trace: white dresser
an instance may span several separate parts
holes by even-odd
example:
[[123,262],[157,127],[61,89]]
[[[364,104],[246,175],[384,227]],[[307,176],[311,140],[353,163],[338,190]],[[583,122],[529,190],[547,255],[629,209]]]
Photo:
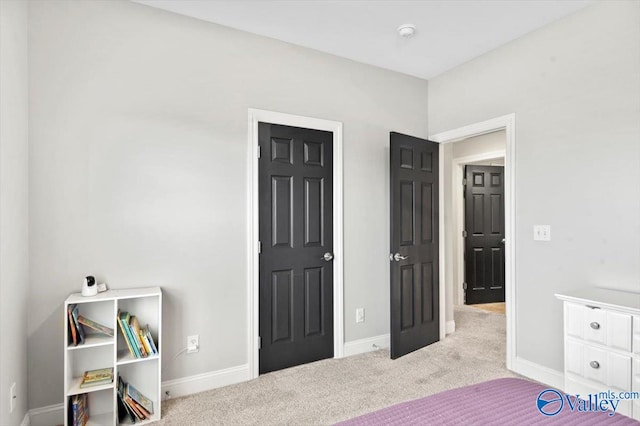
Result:
[[[617,393],[627,391],[640,392],[640,294],[599,288],[586,288],[580,291],[555,295],[564,303],[564,393],[583,395],[604,392],[610,390]],[[620,402],[617,412],[640,421],[640,398]]]

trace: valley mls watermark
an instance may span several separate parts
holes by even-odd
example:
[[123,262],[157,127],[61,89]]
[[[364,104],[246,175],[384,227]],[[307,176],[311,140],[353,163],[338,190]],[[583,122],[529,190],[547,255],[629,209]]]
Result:
[[557,390],[553,389],[546,389],[539,394],[536,401],[536,405],[539,412],[546,416],[554,416],[560,413],[565,407],[572,412],[609,412],[608,416],[614,416],[621,400],[640,399],[640,392],[616,392],[609,390],[595,394],[577,395],[564,394]]

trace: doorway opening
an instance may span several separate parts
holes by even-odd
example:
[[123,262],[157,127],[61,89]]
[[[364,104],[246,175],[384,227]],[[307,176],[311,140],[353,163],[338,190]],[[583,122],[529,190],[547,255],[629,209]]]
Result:
[[448,243],[453,254],[446,259],[446,267],[449,272],[448,280],[453,292],[453,306],[468,304],[494,312],[498,311],[504,313],[505,291],[505,244],[504,187],[504,162],[506,143],[506,131],[500,130],[444,145],[445,175],[449,173],[449,178],[444,185],[450,187],[450,198],[445,197],[445,208],[452,213],[445,221],[445,247]]
[[[464,259],[464,219],[463,184],[465,165],[494,164],[499,167],[503,161],[504,171],[504,281],[506,325],[506,363],[508,369],[513,369],[516,351],[515,324],[515,296],[516,292],[515,271],[515,114],[511,114],[434,135],[429,138],[441,144],[440,157],[441,182],[440,201],[442,208],[440,212],[441,247],[440,268],[440,339],[456,330],[453,315],[454,306],[463,304],[465,299],[464,279],[465,275]],[[502,140],[500,144],[488,142],[492,138]],[[447,182],[452,190],[446,191]],[[462,149],[456,150],[456,142]]]

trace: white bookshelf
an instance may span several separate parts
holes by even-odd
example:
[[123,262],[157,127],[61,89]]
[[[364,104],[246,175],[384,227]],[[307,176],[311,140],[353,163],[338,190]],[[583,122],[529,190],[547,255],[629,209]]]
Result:
[[[70,397],[85,393],[89,394],[89,411],[90,415],[87,425],[98,425],[111,426],[131,423],[128,417],[119,422],[118,411],[117,377],[120,376],[153,402],[153,414],[151,419],[136,422],[137,426],[161,419],[161,367],[162,339],[161,335],[162,319],[162,293],[160,287],[118,290],[109,290],[92,297],[84,297],[79,293],[70,295],[66,300],[64,306],[64,385],[65,395],[64,418],[65,425],[69,425]],[[141,327],[148,325],[159,353],[145,358],[137,358],[131,355],[117,320],[118,311],[129,312],[137,317]],[[74,345],[70,336],[69,327],[68,306],[77,303],[80,315],[113,329],[114,337],[101,334],[93,334],[88,327],[83,327],[86,335],[84,344]],[[85,371],[101,368],[114,368],[114,381],[108,384],[84,388],[79,387]]]

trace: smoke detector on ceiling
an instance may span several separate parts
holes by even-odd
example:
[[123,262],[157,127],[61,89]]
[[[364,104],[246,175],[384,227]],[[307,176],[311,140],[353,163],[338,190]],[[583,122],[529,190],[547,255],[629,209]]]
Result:
[[403,25],[398,26],[397,31],[400,36],[404,38],[408,38],[412,37],[415,33],[416,29],[415,25],[409,24],[403,24]]

